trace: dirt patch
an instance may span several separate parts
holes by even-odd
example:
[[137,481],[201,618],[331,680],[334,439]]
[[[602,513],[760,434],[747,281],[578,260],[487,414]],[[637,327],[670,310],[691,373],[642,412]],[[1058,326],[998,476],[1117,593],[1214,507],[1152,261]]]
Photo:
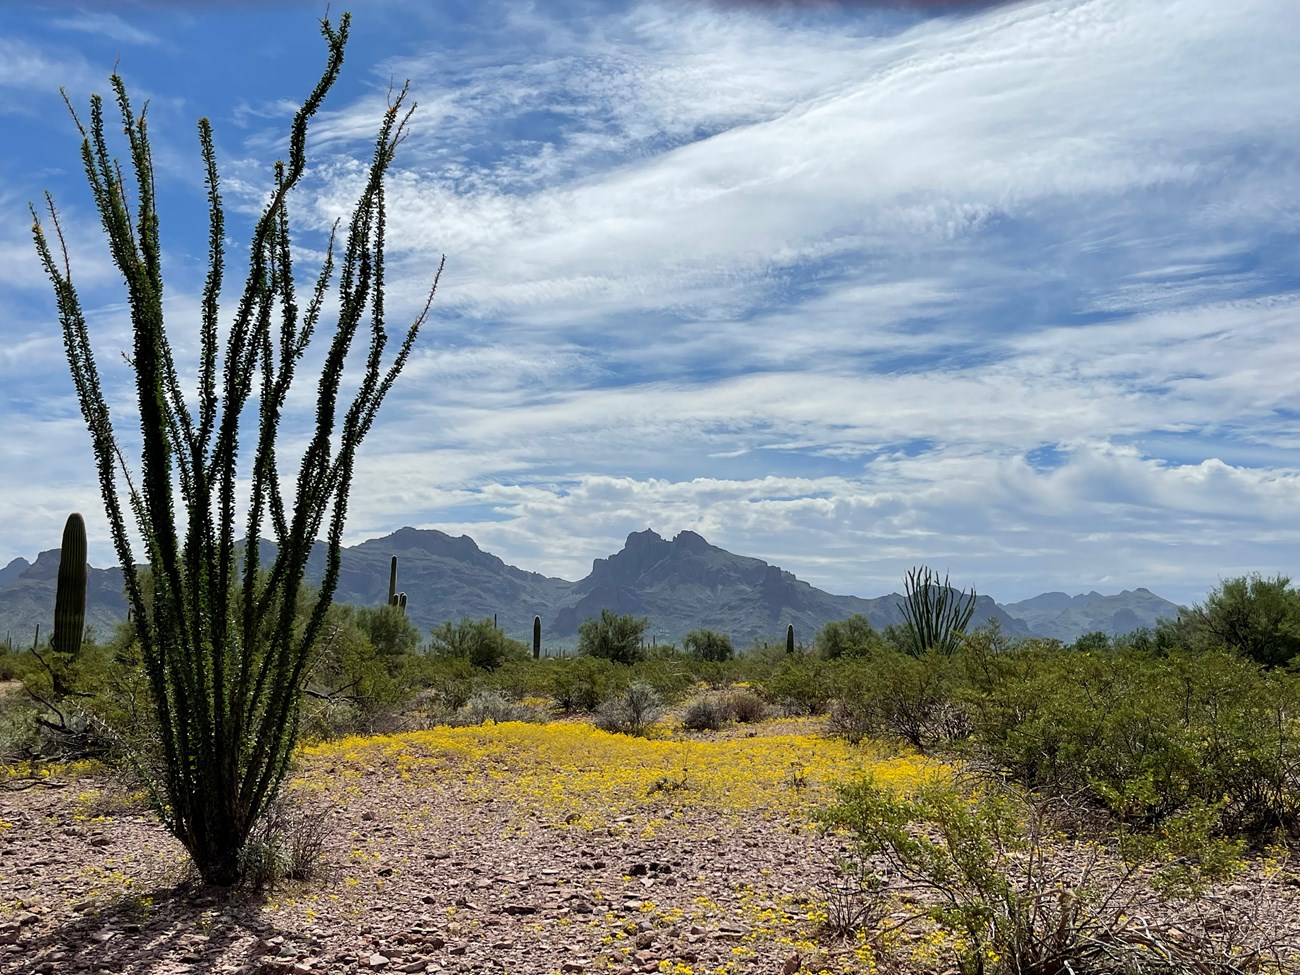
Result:
[[[194,886],[181,848],[134,799],[100,778],[56,780],[0,795],[0,973],[232,973],[393,972],[516,973],[520,975],[663,972],[679,975],[870,970],[860,942],[819,936],[818,913],[838,876],[836,860],[849,850],[846,839],[822,836],[797,814],[686,803],[670,783],[649,794],[641,785],[625,805],[571,821],[550,811],[554,807],[492,791],[530,759],[499,751],[472,760],[430,755],[427,765],[410,764],[392,747],[385,762],[354,761],[345,748],[308,757],[292,791],[304,808],[329,811],[325,876],[260,898],[223,896]],[[1226,918],[1264,918],[1275,927],[1300,927],[1300,891],[1257,873],[1211,896]],[[569,772],[556,766],[556,789],[564,790]],[[359,755],[379,747],[358,741]]]

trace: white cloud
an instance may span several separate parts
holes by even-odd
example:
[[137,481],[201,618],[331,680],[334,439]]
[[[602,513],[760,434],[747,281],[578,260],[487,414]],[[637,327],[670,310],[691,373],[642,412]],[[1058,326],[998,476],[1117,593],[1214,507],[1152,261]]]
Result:
[[[1294,570],[1299,437],[1295,420],[1297,281],[1287,262],[1300,228],[1295,192],[1300,146],[1292,112],[1300,55],[1285,2],[1048,0],[900,28],[883,14],[787,19],[710,6],[647,3],[563,21],[547,6],[505,4],[442,51],[420,38],[378,66],[360,94],[319,117],[312,139],[313,167],[297,211],[319,230],[349,213],[391,77],[411,76],[421,106],[389,192],[390,311],[395,321],[420,304],[440,253],[449,268],[422,346],[362,454],[349,538],[370,537],[409,523],[466,532],[512,563],[573,578],[647,524],[668,535],[688,527],[730,550],[767,558],[828,589],[874,595],[898,586],[903,570],[922,559],[1006,601],[1044,590],[1150,585],[1175,600],[1199,598],[1221,573]],[[13,554],[31,553],[85,494],[73,468],[40,457],[80,449],[76,424],[59,415],[30,428],[32,439],[0,447],[0,462],[40,471],[49,489],[0,502]],[[57,345],[39,331],[28,272],[0,269],[0,284],[19,311],[0,356],[0,377],[16,392],[37,390],[61,369]],[[267,168],[252,161],[277,150],[289,109],[281,102],[232,108],[244,131],[225,185],[231,201],[251,213],[262,206]],[[19,41],[2,41],[0,87],[25,93],[48,53]],[[103,324],[121,333],[102,262],[84,277]],[[178,324],[193,318],[186,285],[173,289]],[[0,262],[29,244],[0,231]],[[307,414],[311,389],[294,401]]]
[[90,34],[131,44],[150,45],[158,45],[162,40],[155,34],[132,25],[118,15],[110,12],[81,10],[70,16],[58,17],[51,20],[51,26],[58,29]]

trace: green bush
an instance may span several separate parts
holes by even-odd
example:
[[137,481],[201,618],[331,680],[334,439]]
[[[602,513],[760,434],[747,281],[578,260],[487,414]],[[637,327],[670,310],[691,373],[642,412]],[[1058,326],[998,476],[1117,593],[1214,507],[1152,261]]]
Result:
[[1193,653],[1177,651],[1158,657],[1137,649],[1077,654],[1030,646],[998,654],[971,653],[964,658],[965,686],[961,693],[974,730],[974,752],[1025,785],[1057,794],[1082,792],[1133,826],[1153,826],[1187,810],[1205,806],[1218,810],[1220,827],[1231,833],[1260,834],[1275,828],[1297,829],[1300,817],[1300,679],[1281,672],[1270,673],[1240,656],[1219,652]]
[[643,637],[649,623],[648,619],[616,614],[608,609],[603,608],[599,617],[584,619],[579,627],[579,654],[603,659],[622,664],[634,664],[644,656]]
[[1208,594],[1206,602],[1183,614],[1183,621],[1190,625],[1193,640],[1228,649],[1266,667],[1282,666],[1300,656],[1300,590],[1291,587],[1289,578],[1281,575],[1266,579],[1257,574],[1226,580]]
[[683,645],[687,652],[696,660],[717,662],[731,660],[735,653],[733,643],[729,635],[706,629],[697,629],[687,634],[683,639]]
[[568,713],[594,711],[627,681],[627,670],[603,658],[586,656],[569,659],[548,661],[550,674],[549,691],[559,710]]
[[[1096,843],[1066,858],[1054,857],[1050,844],[1056,833],[1047,807],[1032,804],[1013,791],[969,791],[938,781],[903,796],[869,779],[841,787],[837,804],[819,813],[824,826],[849,831],[856,839],[855,871],[866,898],[885,888],[882,874],[906,885],[920,904],[920,913],[901,923],[912,925],[923,917],[943,931],[957,971],[971,975],[1027,975],[1037,973],[1157,971],[1239,971],[1207,964],[1227,957],[1212,958],[1186,940],[1159,945],[1164,957],[1154,954],[1150,927],[1132,918],[1130,909],[1148,867],[1183,866],[1187,860],[1169,844],[1126,848],[1143,859],[1108,860]],[[1236,865],[1234,857],[1217,855],[1224,846],[1199,832],[1195,850],[1203,855],[1193,880],[1180,891],[1192,895],[1206,879],[1223,879]]]
[[509,637],[497,627],[491,618],[476,620],[464,616],[457,625],[448,620],[432,630],[430,650],[431,655],[466,660],[474,667],[483,670],[495,670],[512,660],[518,661],[531,660],[531,650],[523,643]]
[[483,672],[476,670],[468,659],[455,657],[416,656],[406,663],[406,677],[414,686],[429,689],[437,705],[449,711],[455,711],[465,706],[484,678]]
[[826,623],[814,636],[814,652],[823,659],[830,660],[842,658],[868,657],[886,650],[887,644],[865,616],[854,614],[846,619]]
[[965,736],[969,729],[964,709],[956,699],[956,668],[951,657],[933,650],[920,657],[890,649],[877,654],[869,660],[843,659],[830,675],[835,701],[830,710],[829,730],[855,743],[870,735],[881,733],[899,738],[920,749],[948,743]]
[[813,715],[825,713],[833,696],[827,677],[827,665],[820,660],[802,655],[787,656],[783,655],[771,673],[754,681],[764,698],[780,707],[784,713],[791,715]]
[[693,731],[717,731],[727,724],[730,718],[726,703],[717,694],[704,694],[690,701],[683,712],[682,719],[683,728]]

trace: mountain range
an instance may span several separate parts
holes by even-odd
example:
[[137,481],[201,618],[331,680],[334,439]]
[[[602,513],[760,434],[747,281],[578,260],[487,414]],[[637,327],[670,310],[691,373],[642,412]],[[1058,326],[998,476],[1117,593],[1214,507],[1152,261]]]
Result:
[[[534,615],[541,616],[546,647],[573,646],[580,623],[605,608],[650,619],[649,635],[659,642],[678,642],[689,630],[704,627],[730,634],[737,646],[783,641],[787,624],[794,624],[798,640],[807,643],[823,624],[855,614],[866,616],[877,629],[903,622],[900,593],[871,599],[828,593],[761,559],[737,555],[710,544],[696,532],[684,531],[667,540],[650,529],[630,534],[620,552],[593,561],[591,572],[577,583],[520,569],[481,549],[469,536],[454,537],[437,530],[407,528],[342,549],[337,602],[376,606],[386,600],[391,556],[398,557],[398,589],[408,594],[408,616],[423,632],[447,619],[495,617],[506,633],[528,639]],[[1007,636],[1047,636],[1069,642],[1086,632],[1124,633],[1177,615],[1179,606],[1142,588],[1114,595],[1049,593],[1002,606],[985,594],[977,597],[972,627],[996,619]],[[59,553],[57,549],[41,553],[32,564],[19,557],[0,570],[0,626],[18,646],[52,619]],[[89,570],[87,622],[104,635],[126,617],[120,568]],[[309,565],[309,575],[318,580],[324,572],[324,545],[319,543]],[[270,543],[263,543],[264,558],[274,556]]]

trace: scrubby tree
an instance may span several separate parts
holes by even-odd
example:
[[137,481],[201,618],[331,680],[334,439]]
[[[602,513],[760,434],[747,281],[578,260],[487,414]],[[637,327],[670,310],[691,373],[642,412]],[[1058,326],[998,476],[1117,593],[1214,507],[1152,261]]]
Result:
[[602,608],[600,617],[584,619],[579,628],[579,653],[609,660],[617,663],[632,664],[641,659],[643,654],[643,636],[649,624],[649,619],[614,613],[607,608]]
[[1180,621],[1191,626],[1192,638],[1230,649],[1262,665],[1270,667],[1285,665],[1300,655],[1300,590],[1292,588],[1290,578],[1282,575],[1266,578],[1256,574],[1224,580],[1208,594],[1204,604],[1195,607]]
[[487,618],[476,620],[464,616],[457,625],[447,620],[431,632],[431,652],[437,656],[466,660],[474,667],[486,670],[495,670],[508,661],[529,659],[531,655],[525,644],[509,637],[495,625],[493,619]]
[[702,661],[724,661],[732,659],[734,655],[734,647],[730,635],[707,629],[698,629],[688,633],[683,639],[683,646],[694,659]]
[[[345,13],[337,25],[321,22],[328,49],[325,69],[290,125],[287,160],[274,166],[272,190],[253,230],[247,275],[230,314],[222,316],[227,232],[212,126],[203,118],[198,125],[209,215],[208,270],[198,311],[196,390],[186,390],[164,318],[163,266],[152,156],[145,112],[135,113],[121,77],[110,78],[129,154],[124,164],[115,159],[106,138],[103,99],[93,95],[87,125],[69,108],[82,137],[81,158],[113,262],[123,278],[133,334],[128,363],[134,378],[137,433],[119,440],[101,382],[85,313],[75,289],[58,211],[46,195],[52,240],[33,207],[34,244],[53,286],[74,387],[90,433],[100,487],[156,710],[163,757],[161,779],[150,784],[156,809],[190,854],[204,881],[225,886],[240,879],[240,852],[284,779],[299,726],[301,692],[339,577],[341,544],[357,453],[412,347],[429,305],[398,336],[394,353],[385,323],[385,177],[412,111],[404,87],[390,99],[342,244],[330,233],[322,265],[304,302],[297,291],[288,202],[306,170],[307,128],[340,73],[350,21]],[[297,369],[328,308],[334,317],[315,390],[315,417],[295,473],[278,435]],[[309,555],[321,534],[328,541],[325,572],[303,624],[296,623]],[[146,601],[137,566],[144,561],[152,570],[153,595]],[[276,544],[273,562],[262,564],[258,542],[267,533]],[[355,372],[343,373],[360,336]],[[139,444],[139,463],[130,463],[124,448]],[[144,540],[143,560],[136,557],[135,537]],[[326,300],[337,276],[337,297]]]
[[866,657],[885,649],[888,645],[866,617],[860,614],[855,614],[845,619],[826,623],[814,636],[814,649],[822,659],[837,659],[843,657]]

